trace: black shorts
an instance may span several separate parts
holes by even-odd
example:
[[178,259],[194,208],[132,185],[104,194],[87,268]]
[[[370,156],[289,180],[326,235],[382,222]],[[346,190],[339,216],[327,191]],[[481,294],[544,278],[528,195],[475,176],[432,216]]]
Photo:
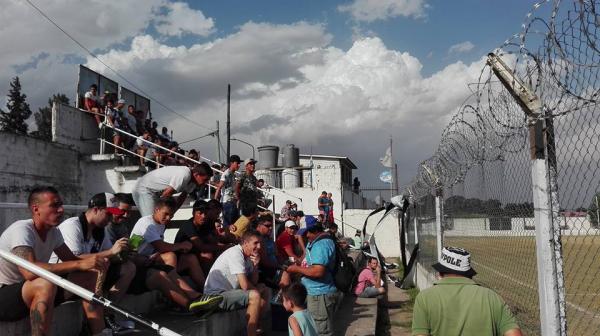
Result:
[[115,263],[111,263],[107,271],[104,283],[103,284],[103,289],[109,289],[119,280],[121,271],[121,264]]
[[148,277],[148,271],[153,270],[163,271],[168,273],[175,269],[171,266],[159,264],[158,265],[142,266],[137,266],[136,274],[129,287],[127,293],[134,295],[138,295],[150,290],[146,285],[146,281]]
[[[0,321],[17,321],[29,316],[30,309],[29,308],[24,301],[22,295],[22,291],[25,281],[9,285],[5,285],[0,288],[0,311]],[[64,302],[65,302],[64,295],[64,290],[60,287],[58,287],[54,300],[54,305],[55,307]]]
[[274,289],[279,289],[279,283],[281,279],[283,272],[276,268],[262,267],[259,271],[259,282],[264,284],[268,287]]

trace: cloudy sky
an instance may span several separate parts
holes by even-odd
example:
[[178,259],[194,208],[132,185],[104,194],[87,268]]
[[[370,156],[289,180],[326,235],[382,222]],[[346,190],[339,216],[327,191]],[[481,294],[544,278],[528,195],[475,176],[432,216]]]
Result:
[[[286,0],[236,1],[232,0],[210,1],[131,0],[127,1],[61,0],[46,1],[30,0],[68,33],[112,68],[158,101],[202,126],[197,125],[166,110],[153,100],[152,111],[159,123],[173,129],[177,140],[184,141],[213,131],[217,120],[225,125],[227,83],[232,85],[232,135],[257,145],[294,143],[305,153],[349,156],[359,168],[356,172],[364,186],[382,186],[377,177],[383,168],[379,163],[392,135],[401,184],[412,179],[417,163],[435,152],[442,129],[452,114],[469,93],[468,84],[476,80],[487,53],[517,32],[534,2],[519,0],[503,1],[463,0],[459,1],[393,0],[295,1]],[[44,104],[52,93],[60,92],[74,98],[79,64],[83,64],[119,82],[124,82],[50,23],[25,0],[0,0],[2,4],[0,38],[0,103],[3,107],[10,77],[19,76],[33,110]],[[215,142],[211,137],[187,144],[200,150],[203,156],[216,159]],[[250,147],[233,142],[232,149],[243,157],[251,155]]]

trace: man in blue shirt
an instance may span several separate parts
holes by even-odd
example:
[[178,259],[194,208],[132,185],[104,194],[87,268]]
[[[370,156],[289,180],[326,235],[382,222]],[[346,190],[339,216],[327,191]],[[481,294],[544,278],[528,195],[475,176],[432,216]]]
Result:
[[296,273],[302,275],[301,281],[307,290],[307,309],[313,317],[316,323],[319,335],[334,335],[334,325],[333,321],[334,315],[343,296],[335,286],[333,274],[335,267],[336,251],[334,242],[331,238],[328,233],[323,232],[323,228],[319,223],[306,228],[306,235],[309,242],[306,248],[306,255],[305,257],[306,267],[295,265],[290,265],[287,269],[288,273]]

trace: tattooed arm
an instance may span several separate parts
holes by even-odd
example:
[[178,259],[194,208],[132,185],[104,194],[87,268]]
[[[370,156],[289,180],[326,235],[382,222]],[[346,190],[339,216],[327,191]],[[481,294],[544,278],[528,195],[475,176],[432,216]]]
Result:
[[[96,260],[96,258],[92,258],[80,259],[74,256],[75,260],[53,264],[36,261],[33,249],[29,246],[17,246],[11,250],[12,253],[46,270],[56,274],[66,274],[75,271],[83,271],[95,268],[100,264],[104,265],[104,260]],[[36,279],[38,276],[31,272],[23,268],[19,267],[19,271],[24,278],[29,281]],[[63,244],[56,249],[57,252],[65,252],[61,248],[63,247],[67,249],[66,245]],[[56,254],[61,257],[59,253]]]

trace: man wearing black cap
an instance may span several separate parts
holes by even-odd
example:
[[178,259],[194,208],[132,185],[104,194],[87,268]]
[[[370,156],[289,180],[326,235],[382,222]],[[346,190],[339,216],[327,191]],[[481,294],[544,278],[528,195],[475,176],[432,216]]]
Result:
[[521,332],[509,308],[499,295],[487,288],[480,286],[471,279],[477,273],[470,265],[470,254],[464,249],[452,247],[443,247],[440,261],[432,266],[439,274],[441,279],[437,281],[433,287],[420,292],[416,299],[413,312],[412,335],[457,335],[468,336],[472,335],[521,336]]
[[[128,238],[121,238],[112,243],[105,233],[105,228],[111,220],[121,221],[126,212],[119,208],[119,203],[115,195],[108,193],[100,193],[93,196],[88,203],[88,209],[80,215],[66,219],[58,227],[68,248],[72,251],[75,256],[86,257],[94,254],[102,258],[107,258],[110,262],[102,288],[108,292],[109,299],[116,302],[123,298],[136,272],[136,266],[130,261],[124,261],[122,256],[128,252]],[[116,323],[111,315],[105,315],[106,324],[115,331],[123,331],[121,327]],[[54,252],[50,259],[51,263],[59,262],[59,258]]]
[[198,200],[193,204],[192,217],[181,226],[175,238],[175,243],[179,243],[185,241],[190,241],[193,246],[191,250],[198,258],[203,269],[206,275],[219,254],[231,246],[228,244],[220,244],[215,231],[214,219],[210,218],[214,205],[204,200]]
[[241,161],[240,157],[237,155],[231,155],[229,159],[229,166],[222,175],[215,192],[215,199],[220,200],[223,205],[223,224],[225,228],[234,223],[239,217],[239,211],[237,207],[237,202],[238,200],[234,191],[235,185],[235,172],[239,169]]

